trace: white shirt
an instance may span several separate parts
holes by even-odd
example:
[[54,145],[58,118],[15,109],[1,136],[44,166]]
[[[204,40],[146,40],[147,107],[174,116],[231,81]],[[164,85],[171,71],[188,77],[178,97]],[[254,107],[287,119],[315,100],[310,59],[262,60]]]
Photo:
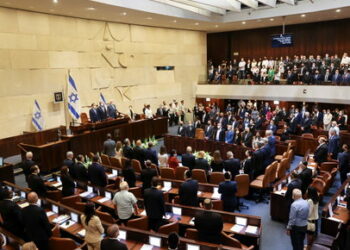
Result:
[[168,155],[166,154],[161,155],[159,152],[158,155],[159,167],[167,167],[168,165]]
[[146,107],[145,112],[145,117],[148,118],[153,118],[153,114],[151,110],[152,109],[147,109]]
[[118,217],[121,219],[129,219],[134,212],[134,210],[133,205],[137,203],[137,200],[133,193],[130,192],[126,190],[122,190],[118,192],[115,195],[113,199],[113,203],[116,205],[117,209]]
[[332,120],[332,115],[330,112],[329,114],[327,113],[325,114],[324,115],[323,120],[323,124],[326,125],[328,125]]
[[310,199],[307,200],[307,201],[309,205],[309,213],[308,220],[317,220],[319,219],[318,208],[319,204],[318,203],[314,204],[314,202]]
[[245,71],[246,62],[244,61],[240,61],[238,67],[239,65],[239,70],[243,71],[244,69]]

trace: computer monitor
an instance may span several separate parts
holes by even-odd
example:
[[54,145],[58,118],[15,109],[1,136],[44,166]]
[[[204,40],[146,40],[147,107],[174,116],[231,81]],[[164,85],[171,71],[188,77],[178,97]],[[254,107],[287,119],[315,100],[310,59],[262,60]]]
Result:
[[182,208],[177,207],[173,207],[172,210],[173,214],[178,215],[182,215]]
[[213,193],[218,193],[218,187],[214,187],[213,189]]
[[187,250],[200,250],[200,246],[192,244],[187,244],[186,247],[187,245]]
[[126,240],[127,238],[127,232],[124,230],[120,230],[119,233],[118,239],[122,240]]
[[235,219],[235,224],[242,225],[242,226],[246,226],[247,224],[247,218],[236,216]]
[[59,207],[55,205],[52,205],[52,211],[57,214],[59,214]]
[[73,212],[71,212],[70,215],[72,221],[77,222],[79,221],[78,214],[77,214]]
[[20,196],[22,199],[26,199],[26,192],[22,191],[20,192]]
[[57,182],[61,183],[61,177],[59,176],[56,177]]
[[165,188],[171,188],[172,187],[172,183],[168,181],[164,181],[163,184]]
[[2,165],[4,164],[3,157],[0,157],[0,166],[4,166]]
[[112,174],[117,176],[118,174],[118,170],[112,169]]
[[93,193],[93,187],[89,186],[88,185],[87,190],[88,192]]
[[150,236],[149,237],[149,244],[156,247],[161,247],[161,239],[160,237]]
[[105,191],[105,197],[109,199],[110,200],[112,200],[112,193],[107,191]]
[[42,203],[41,199],[38,199],[37,204],[37,206],[41,207]]

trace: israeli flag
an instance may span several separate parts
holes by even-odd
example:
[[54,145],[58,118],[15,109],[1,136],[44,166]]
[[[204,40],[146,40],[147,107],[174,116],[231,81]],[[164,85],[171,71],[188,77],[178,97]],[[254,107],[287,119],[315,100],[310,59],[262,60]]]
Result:
[[107,103],[106,100],[102,93],[100,91],[100,102],[102,102],[106,107]]
[[44,124],[44,118],[43,118],[41,109],[36,99],[34,102],[34,104],[32,118],[32,123],[36,130],[39,131],[43,130]]
[[78,95],[78,91],[75,83],[73,78],[72,78],[70,74],[69,75],[68,80],[67,95],[68,99],[67,103],[68,107],[68,110],[70,114],[74,120],[78,120],[80,116],[80,100]]

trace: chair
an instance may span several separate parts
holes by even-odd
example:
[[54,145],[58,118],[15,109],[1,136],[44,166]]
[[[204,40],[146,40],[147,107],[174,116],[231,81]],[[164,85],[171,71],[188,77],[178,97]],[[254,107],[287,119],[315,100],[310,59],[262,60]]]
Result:
[[159,169],[157,165],[153,163],[151,164],[151,168],[156,170],[157,174],[158,177],[159,175]]
[[212,200],[213,209],[216,210],[224,211],[223,210],[223,201],[221,200]]
[[196,180],[201,183],[207,183],[207,179],[206,172],[202,169],[193,169],[192,172],[192,178]]
[[112,216],[112,215],[106,212],[102,212],[101,209],[101,208],[100,206],[97,210],[96,208],[96,215],[103,221],[108,223],[115,224],[116,222],[116,221]]
[[87,114],[84,112],[80,114],[81,122],[81,124],[85,124],[89,123],[89,120]]
[[175,177],[175,172],[173,168],[162,168],[164,167],[160,168],[160,174],[161,178],[169,179],[173,179],[173,180],[177,179]]
[[236,175],[234,180],[237,182],[237,189],[236,196],[238,199],[238,211],[240,211],[240,207],[244,207],[248,209],[249,207],[240,202],[239,200],[249,194],[249,175],[247,174],[239,174],[241,175]]
[[288,158],[287,169],[289,170],[293,159],[294,157],[294,149],[290,149],[289,151],[288,149],[287,158]]
[[221,241],[223,245],[232,247],[240,249],[254,249],[254,248],[253,244],[252,246],[248,248],[248,247],[242,244],[241,243],[240,241],[232,237],[231,237],[224,232],[222,232],[222,239]]
[[173,200],[173,204],[180,204],[180,198],[177,194],[177,196],[175,196]]
[[127,222],[127,226],[133,228],[143,230],[148,230],[148,217],[146,216],[144,216],[142,217],[130,220]]
[[331,172],[333,168],[337,168],[338,167],[338,163],[336,162],[323,162],[319,168],[320,171],[325,171],[330,173]]
[[133,193],[136,198],[142,198],[142,191],[141,187],[132,187],[134,188],[129,188],[129,192]]
[[275,137],[276,141],[280,141],[281,139],[281,137],[276,135]]
[[91,159],[96,155],[92,152],[88,152],[90,153],[88,155],[90,159]]
[[87,202],[76,202],[69,205],[76,210],[77,210],[83,213],[85,209],[86,203]]
[[179,230],[179,223],[178,221],[174,221],[174,222],[164,225],[160,227],[159,226],[158,233],[160,233],[168,235],[173,232],[177,232],[178,234]]
[[282,159],[287,157],[287,152],[284,152],[283,155],[276,155],[274,159],[277,161],[281,161]]
[[325,191],[326,184],[322,179],[316,178],[315,178],[311,184],[311,186],[313,186],[318,192],[320,196],[323,196]]
[[62,198],[62,192],[59,190],[48,190],[46,194],[47,198],[55,201],[60,202]]
[[195,135],[195,139],[203,139],[205,138],[205,134],[203,129],[199,128],[196,128]]
[[61,199],[61,203],[65,205],[70,206],[75,203],[77,202],[81,202],[81,197],[78,195],[73,195],[71,196],[64,197]]
[[138,160],[134,159],[132,159],[131,162],[131,164],[135,172],[136,173],[142,174],[141,173],[142,169],[141,164]]
[[312,138],[313,140],[314,137],[312,133],[303,133],[301,136],[304,138]]
[[265,170],[265,171],[264,175],[258,176],[257,179],[253,180],[250,184],[250,188],[253,188],[259,190],[259,197],[257,201],[264,201],[263,198],[262,194],[263,190],[269,188],[270,186],[271,173],[273,169],[273,167],[271,163]]
[[326,186],[325,187],[325,191],[327,191],[330,187],[332,179],[332,177],[331,173],[327,172],[323,172],[321,176],[321,179],[325,182]]
[[101,159],[102,165],[106,166],[110,166],[111,164],[109,158],[109,156],[105,154],[101,154]]
[[287,158],[283,158],[278,164],[276,176],[277,179],[279,180],[285,177],[286,176],[286,172],[287,168],[288,160]]
[[110,165],[117,168],[118,169],[122,169],[122,167],[121,160],[114,157],[110,157],[109,160],[110,161]]
[[176,168],[175,172],[175,176],[177,180],[183,180],[185,179],[184,176],[185,171],[189,170],[189,168],[185,166],[180,166]]
[[224,175],[222,172],[212,172],[209,177],[209,183],[214,184],[218,184],[224,181],[225,180]]
[[126,162],[126,161],[130,160],[129,159],[125,157],[121,157],[121,164],[122,168],[125,168]]
[[272,167],[272,169],[270,175],[270,181],[268,182],[273,183],[276,179],[277,171],[278,163],[279,162],[275,161],[269,165],[273,166]]
[[61,249],[68,250],[82,249],[85,247],[86,243],[85,243],[81,245],[77,245],[75,241],[73,239],[69,238],[51,237],[49,240],[49,249],[52,250],[63,250]]
[[58,224],[57,224],[51,229],[52,233],[52,237],[61,237],[61,234],[60,229]]
[[196,240],[198,240],[199,236],[198,238],[198,233],[197,229],[191,228],[187,228],[185,233],[185,237],[189,239]]
[[119,190],[119,186],[121,181],[122,181],[122,177],[118,176],[117,178],[116,176],[114,183],[110,184],[105,187],[105,190],[109,189],[112,190]]

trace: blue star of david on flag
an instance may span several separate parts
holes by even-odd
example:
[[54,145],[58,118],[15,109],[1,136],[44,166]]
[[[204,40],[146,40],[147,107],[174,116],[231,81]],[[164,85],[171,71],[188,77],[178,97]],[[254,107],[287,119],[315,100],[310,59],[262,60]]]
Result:
[[75,82],[71,75],[68,75],[68,84],[67,89],[68,103],[67,101],[68,110],[70,114],[74,120],[78,120],[80,117],[80,101],[78,94],[78,90]]
[[78,95],[73,93],[71,93],[70,97],[69,95],[70,102],[74,103],[79,100]]

